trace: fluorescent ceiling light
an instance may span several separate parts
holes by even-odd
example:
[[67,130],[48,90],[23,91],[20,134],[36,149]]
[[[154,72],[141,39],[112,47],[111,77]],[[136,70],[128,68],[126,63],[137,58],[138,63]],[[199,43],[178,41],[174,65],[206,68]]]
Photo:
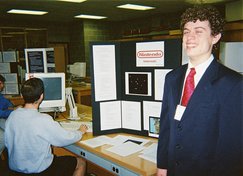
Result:
[[80,14],[82,15],[78,15],[74,17],[77,18],[93,19],[103,19],[108,17],[101,16],[89,15]]
[[34,15],[43,15],[49,13],[44,11],[39,11],[27,10],[13,9],[9,10],[7,13],[21,14]]
[[87,0],[57,0],[59,1],[70,2],[77,3],[81,3]]
[[123,5],[117,6],[117,8],[121,8],[135,10],[148,10],[156,8],[154,7],[140,5],[129,4],[125,4]]

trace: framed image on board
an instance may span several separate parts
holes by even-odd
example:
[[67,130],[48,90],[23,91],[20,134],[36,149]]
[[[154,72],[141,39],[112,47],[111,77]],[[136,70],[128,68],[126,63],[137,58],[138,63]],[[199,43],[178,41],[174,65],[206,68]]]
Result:
[[147,96],[151,96],[152,92],[151,91],[151,73],[149,72],[125,72],[125,76],[126,94],[129,95]]
[[158,138],[159,136],[160,119],[159,117],[155,117],[151,116],[149,118],[149,127],[148,136]]

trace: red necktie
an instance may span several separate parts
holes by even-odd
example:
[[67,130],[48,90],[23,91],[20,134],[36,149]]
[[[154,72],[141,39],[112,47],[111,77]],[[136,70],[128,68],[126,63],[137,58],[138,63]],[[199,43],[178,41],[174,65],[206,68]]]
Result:
[[184,90],[181,103],[182,106],[187,106],[187,104],[193,92],[195,87],[194,82],[194,76],[196,73],[195,68],[191,68],[191,69],[186,79],[185,86],[184,85]]

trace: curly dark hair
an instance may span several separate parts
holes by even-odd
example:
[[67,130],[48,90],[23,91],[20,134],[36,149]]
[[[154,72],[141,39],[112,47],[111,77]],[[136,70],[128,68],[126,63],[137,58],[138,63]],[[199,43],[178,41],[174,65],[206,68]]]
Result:
[[183,32],[184,26],[187,22],[196,22],[197,20],[204,21],[209,21],[209,22],[211,29],[211,35],[215,36],[218,34],[223,32],[225,21],[222,17],[217,9],[212,6],[199,5],[188,9],[182,14],[181,19],[181,28]]

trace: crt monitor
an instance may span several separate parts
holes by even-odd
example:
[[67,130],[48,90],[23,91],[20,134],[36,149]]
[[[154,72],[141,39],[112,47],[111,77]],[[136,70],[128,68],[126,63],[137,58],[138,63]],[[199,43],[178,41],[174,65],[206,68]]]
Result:
[[68,65],[68,73],[72,74],[72,76],[77,77],[83,78],[86,77],[86,63],[84,62],[77,62],[71,65]]
[[27,73],[26,76],[26,80],[31,78],[34,77],[39,78],[43,81],[44,85],[44,98],[41,104],[40,103],[39,111],[42,112],[62,112],[66,110],[65,107],[65,100],[66,102],[65,93],[65,74],[63,73]]

